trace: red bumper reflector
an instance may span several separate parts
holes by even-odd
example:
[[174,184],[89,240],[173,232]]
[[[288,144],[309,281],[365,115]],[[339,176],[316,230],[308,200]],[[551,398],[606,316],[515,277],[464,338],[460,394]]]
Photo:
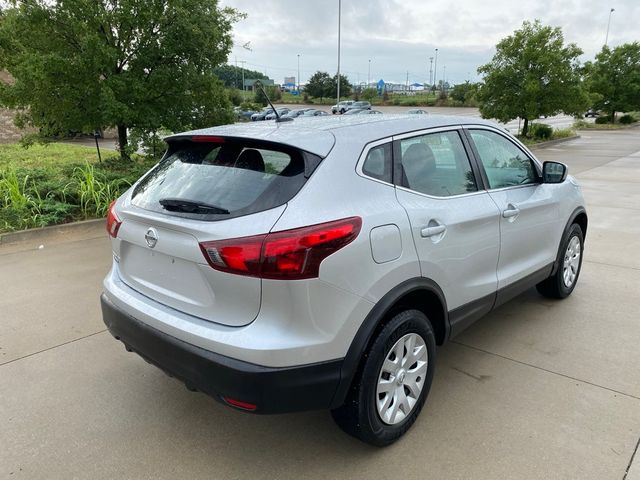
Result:
[[246,402],[245,402],[227,397],[223,397],[223,399],[226,403],[230,405],[241,409],[250,411],[254,411],[257,409],[257,405]]

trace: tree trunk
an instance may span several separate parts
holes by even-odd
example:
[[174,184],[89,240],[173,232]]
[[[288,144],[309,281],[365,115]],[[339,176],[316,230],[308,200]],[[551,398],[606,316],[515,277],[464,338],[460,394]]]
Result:
[[523,126],[521,134],[524,137],[526,137],[528,132],[528,118],[524,118],[523,120],[524,120]]
[[615,122],[615,116],[616,112],[614,111],[612,111],[611,114],[611,123],[614,124]]
[[124,125],[117,125],[118,139],[118,145],[120,153],[121,159],[130,159],[127,149],[128,145],[128,138],[127,127]]

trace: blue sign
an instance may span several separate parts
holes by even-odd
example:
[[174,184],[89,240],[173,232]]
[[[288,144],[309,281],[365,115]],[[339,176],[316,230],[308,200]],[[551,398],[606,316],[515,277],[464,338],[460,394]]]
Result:
[[377,87],[378,95],[382,95],[385,89],[385,83],[381,78],[377,83]]

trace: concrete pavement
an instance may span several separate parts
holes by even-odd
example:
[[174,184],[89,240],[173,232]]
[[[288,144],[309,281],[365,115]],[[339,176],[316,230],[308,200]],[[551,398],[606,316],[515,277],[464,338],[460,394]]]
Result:
[[[532,290],[503,306],[439,350],[435,380],[423,414],[405,438],[386,449],[373,449],[343,434],[332,422],[327,411],[264,417],[238,413],[203,395],[189,392],[180,384],[128,352],[103,329],[98,302],[100,283],[110,264],[110,249],[103,227],[46,239],[42,250],[38,239],[0,247],[0,478],[50,479],[65,478],[306,478],[504,479],[537,478],[623,479],[640,438],[640,327],[638,304],[640,286],[640,129],[609,132],[584,132],[580,139],[535,152],[543,160],[563,160],[582,183],[591,216],[580,283],[569,299],[559,302],[544,299]],[[636,458],[626,480],[638,480],[640,458]]]

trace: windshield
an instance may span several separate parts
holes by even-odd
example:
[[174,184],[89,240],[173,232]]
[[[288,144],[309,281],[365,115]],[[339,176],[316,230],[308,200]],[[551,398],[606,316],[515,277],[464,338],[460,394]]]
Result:
[[189,141],[174,141],[170,146],[167,156],[138,183],[132,194],[132,203],[138,207],[171,215],[208,220],[220,220],[262,211],[284,204],[294,196],[305,182],[305,159],[314,156],[292,148],[264,142],[226,141],[222,143],[196,143]]

